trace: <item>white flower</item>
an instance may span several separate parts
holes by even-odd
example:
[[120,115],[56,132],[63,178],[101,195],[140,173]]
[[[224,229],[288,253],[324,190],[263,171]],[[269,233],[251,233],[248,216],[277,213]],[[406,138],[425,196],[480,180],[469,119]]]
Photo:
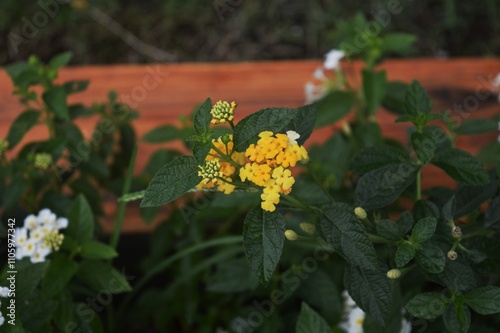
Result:
[[0,297],[6,298],[9,297],[10,289],[6,287],[0,287]]
[[0,325],[1,327],[4,323],[5,319],[1,313],[0,314]]
[[349,325],[349,329],[348,333],[363,333],[363,325],[365,317],[365,313],[359,307],[355,307],[349,314],[349,320],[348,318]]
[[318,80],[322,80],[326,79],[326,77],[324,73],[323,68],[319,67],[313,72],[313,77]]
[[49,248],[41,247],[37,247],[36,251],[31,255],[30,261],[33,263],[39,263],[45,261],[46,256],[47,256],[51,253],[51,249]]
[[286,134],[288,137],[290,143],[293,144],[297,144],[297,139],[301,137],[300,136],[297,132],[290,130],[286,132]]
[[327,69],[332,69],[330,70],[336,69],[339,67],[339,63],[340,61],[345,55],[344,51],[334,49],[330,51],[325,55],[324,67]]
[[22,246],[26,243],[28,237],[27,230],[26,228],[16,228],[15,232],[15,236],[16,244],[17,247]]
[[354,301],[350,296],[348,292],[345,289],[342,293],[342,297],[344,298],[344,306],[349,308],[353,307],[357,307],[356,303]]
[[326,93],[326,88],[322,85],[317,85],[319,86],[313,85],[315,84],[311,82],[307,82],[304,87],[305,94],[306,98],[306,104],[310,104],[322,98]]
[[36,216],[31,214],[26,217],[24,221],[24,227],[28,229],[32,229],[36,228],[39,224],[38,220]]
[[46,226],[52,225],[56,220],[56,215],[49,210],[50,209],[42,209],[39,213],[37,218],[39,223]]
[[19,247],[17,250],[22,253],[22,257],[29,256],[31,256],[35,251],[37,247],[36,244],[37,246],[36,242],[31,239],[27,241],[26,244],[19,249]]
[[48,230],[42,227],[38,227],[35,229],[31,230],[30,235],[30,240],[35,241],[33,242],[38,243],[42,241],[47,231]]
[[402,321],[401,329],[400,333],[411,333],[412,329],[412,327],[411,323],[407,321],[407,320],[403,318]]
[[62,229],[67,228],[68,224],[68,219],[63,217],[59,218],[55,221],[55,228],[59,230]]

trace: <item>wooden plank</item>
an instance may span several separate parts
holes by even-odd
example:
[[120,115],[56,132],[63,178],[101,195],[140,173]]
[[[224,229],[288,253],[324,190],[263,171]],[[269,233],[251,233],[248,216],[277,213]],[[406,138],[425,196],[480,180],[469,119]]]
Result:
[[[262,108],[273,106],[285,106],[296,107],[304,104],[304,83],[311,79],[311,74],[321,63],[317,61],[286,61],[278,62],[203,64],[136,65],[96,66],[74,67],[61,69],[59,81],[89,79],[91,83],[87,91],[71,97],[70,102],[79,102],[89,105],[94,102],[104,101],[110,88],[117,91],[121,99],[140,111],[140,119],[134,123],[139,137],[158,125],[167,123],[176,124],[179,116],[189,114],[194,106],[206,98],[234,100],[238,103],[237,119]],[[495,96],[488,92],[488,85],[500,69],[500,59],[455,59],[449,60],[427,59],[412,59],[408,60],[390,60],[379,66],[387,71],[389,80],[411,81],[416,78],[429,91],[439,109],[452,109],[461,106],[466,111],[463,117],[472,118],[492,115],[500,109]],[[22,111],[22,107],[15,96],[10,95],[13,86],[3,70],[0,75],[0,137],[4,137],[13,119]],[[398,139],[405,138],[408,124],[394,124],[395,116],[380,111],[377,117],[386,136]],[[496,139],[494,134],[460,138],[458,146],[475,153],[484,143]],[[431,185],[451,185],[451,180],[436,168],[427,168],[424,173],[423,183],[425,188]],[[123,230],[130,232],[150,230],[141,221],[136,208],[129,209]],[[135,172],[142,170],[148,158],[159,146],[140,142],[138,159]],[[348,78],[355,85],[360,82],[359,75],[362,64],[358,62],[342,64]],[[318,131],[312,136],[310,143],[321,142],[340,127],[340,123]],[[29,132],[24,142],[45,138],[47,133],[43,127],[38,127]],[[96,122],[96,118],[77,120],[88,138]],[[113,202],[108,202],[105,210],[111,214],[115,206]],[[108,218],[104,223],[109,229],[110,223]]]

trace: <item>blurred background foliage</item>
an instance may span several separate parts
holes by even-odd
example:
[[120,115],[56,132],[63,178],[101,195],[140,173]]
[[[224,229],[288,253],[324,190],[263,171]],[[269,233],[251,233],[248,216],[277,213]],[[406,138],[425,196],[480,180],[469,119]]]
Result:
[[[374,13],[388,8],[388,4],[395,0],[294,0],[290,1],[278,0],[231,1],[225,0],[204,1],[200,0],[152,0],[144,1],[122,0],[74,0],[68,3],[64,0],[45,0],[38,2],[11,0],[1,0],[0,5],[0,30],[3,37],[0,41],[0,66],[26,58],[31,54],[37,54],[43,62],[63,51],[72,51],[75,55],[71,64],[145,63],[155,60],[128,45],[123,34],[110,31],[102,22],[103,18],[110,17],[122,26],[122,32],[129,31],[141,41],[173,55],[168,61],[234,61],[321,58],[325,52],[338,46],[336,42],[346,21],[358,13],[364,14],[368,21],[374,20]],[[477,2],[452,0],[424,0],[420,1],[401,1],[402,13],[392,16],[386,30],[410,33],[417,36],[417,42],[413,53],[407,56],[435,57],[494,56],[500,54],[500,0],[485,0]],[[38,12],[43,12],[42,4],[52,3],[55,14],[45,23]],[[24,39],[18,46],[17,53],[12,46],[13,33]],[[39,23],[34,32],[30,31],[26,22]]]

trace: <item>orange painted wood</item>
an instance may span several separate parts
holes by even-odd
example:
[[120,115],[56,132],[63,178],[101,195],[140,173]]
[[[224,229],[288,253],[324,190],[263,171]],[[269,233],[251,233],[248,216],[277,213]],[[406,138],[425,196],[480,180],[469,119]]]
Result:
[[[210,96],[214,101],[221,99],[234,100],[238,103],[237,120],[250,113],[266,107],[277,106],[297,107],[304,104],[304,83],[311,79],[311,73],[322,64],[318,61],[285,61],[281,62],[147,65],[90,66],[65,68],[61,70],[59,81],[90,79],[91,83],[87,91],[70,97],[70,103],[79,102],[89,105],[94,102],[104,101],[109,90],[116,90],[122,101],[130,100],[130,105],[140,111],[140,118],[134,124],[139,137],[160,124],[177,124],[179,116],[189,114],[195,105]],[[467,118],[490,116],[500,111],[500,105],[489,91],[491,81],[500,70],[500,59],[455,59],[449,60],[427,59],[412,59],[408,60],[389,60],[379,67],[387,70],[388,79],[409,82],[414,79],[418,79],[434,99],[436,109],[453,109],[456,105],[463,105],[463,109],[474,107],[474,112],[464,113]],[[11,93],[12,85],[6,73],[0,70],[0,137],[5,137],[11,123],[22,110],[22,106]],[[382,111],[377,116],[385,135],[401,140],[405,138],[408,124],[394,124],[395,116]],[[458,146],[475,154],[484,143],[495,139],[495,134],[460,138]],[[137,208],[131,207],[127,213],[124,230],[129,232],[150,230],[151,226],[145,226],[139,216]],[[436,168],[426,168],[423,180],[424,186],[453,184],[449,178]],[[140,142],[135,173],[140,172],[151,154],[160,146]],[[359,75],[362,64],[356,62],[342,64],[348,78],[355,85],[360,82]],[[341,122],[333,126],[317,131],[309,142],[321,142],[340,126]],[[78,119],[84,134],[89,138],[97,118]],[[47,133],[43,127],[36,127],[29,132],[24,142],[45,138]],[[150,76],[150,72],[159,72],[157,86]],[[108,202],[105,209],[111,214],[115,206],[113,202]],[[112,226],[109,218],[103,221],[107,229]],[[147,91],[144,95],[136,95],[141,91]],[[126,97],[135,93],[135,97]]]

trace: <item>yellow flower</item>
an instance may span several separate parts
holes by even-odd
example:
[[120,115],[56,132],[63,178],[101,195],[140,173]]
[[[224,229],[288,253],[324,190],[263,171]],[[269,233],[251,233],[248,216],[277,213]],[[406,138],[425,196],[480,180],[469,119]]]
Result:
[[226,101],[218,101],[212,108],[210,112],[213,118],[212,118],[211,122],[214,124],[220,123],[224,123],[227,121],[232,121],[234,118],[234,109],[235,109],[237,105],[234,101],[230,103]]

